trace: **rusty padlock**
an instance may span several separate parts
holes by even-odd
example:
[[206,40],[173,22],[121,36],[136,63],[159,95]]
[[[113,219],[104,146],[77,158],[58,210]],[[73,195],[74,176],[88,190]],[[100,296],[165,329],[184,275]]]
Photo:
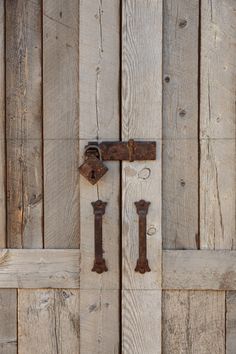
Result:
[[101,178],[108,170],[108,168],[103,164],[101,156],[101,152],[98,146],[94,145],[88,145],[85,147],[85,151],[84,156],[85,160],[83,164],[79,167],[79,172],[93,185],[97,183]]

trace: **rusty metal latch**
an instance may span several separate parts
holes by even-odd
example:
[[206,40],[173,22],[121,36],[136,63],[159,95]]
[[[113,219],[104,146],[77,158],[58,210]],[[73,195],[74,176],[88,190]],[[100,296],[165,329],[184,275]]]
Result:
[[93,185],[97,183],[108,170],[108,168],[104,165],[103,161],[121,161],[123,160],[133,162],[133,161],[150,160],[156,160],[156,142],[152,141],[135,141],[131,139],[127,142],[108,142],[108,141],[99,143],[95,142],[90,142],[85,148],[85,161],[79,168],[80,173]]
[[137,213],[139,216],[139,258],[138,258],[136,266],[135,271],[140,273],[143,274],[146,272],[150,272],[151,270],[148,263],[147,255],[146,234],[146,217],[148,212],[149,206],[151,203],[144,200],[140,200],[140,201],[134,203],[136,207]]

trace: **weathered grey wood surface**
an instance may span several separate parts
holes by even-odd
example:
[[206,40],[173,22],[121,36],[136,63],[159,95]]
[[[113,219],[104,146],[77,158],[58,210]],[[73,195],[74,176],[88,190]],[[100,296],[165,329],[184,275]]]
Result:
[[163,353],[174,354],[209,354],[221,354],[225,353],[225,344],[224,340],[225,328],[225,311],[224,313],[225,301],[224,292],[204,291],[165,291],[163,298],[163,312],[165,316],[163,318],[163,332],[162,337]]
[[40,354],[44,353],[51,354],[78,353],[79,343],[79,290],[21,290],[19,294],[18,305],[19,303],[18,324],[18,334],[19,338],[18,353],[21,354]]
[[0,251],[0,288],[58,288],[79,288],[79,267],[80,255],[78,250],[72,250],[68,249],[62,250],[30,250],[4,249]]
[[[236,10],[234,0],[200,1],[196,0],[164,1],[148,0],[46,0],[24,1],[0,0],[0,247],[33,248],[38,250],[0,250],[0,350],[1,354],[62,353],[135,353],[234,354],[236,345],[236,300],[235,240],[236,181],[235,108]],[[91,140],[126,140],[130,138],[157,141],[157,162],[122,163],[122,179],[119,162],[106,163],[110,170],[96,186],[89,185],[78,173],[78,166],[82,162],[84,146]],[[143,275],[134,272],[138,254],[138,216],[133,203],[141,198],[151,201],[147,222],[147,248],[151,272]],[[102,275],[91,272],[94,259],[94,217],[91,202],[101,199],[108,203],[103,221],[104,254],[109,271]],[[23,289],[53,287],[62,289]],[[19,287],[18,291],[1,287]],[[163,234],[163,265],[161,260]],[[163,322],[161,327],[161,307]]]
[[[199,21],[199,1],[195,0],[187,1],[178,1],[168,0],[164,2],[163,13],[163,132],[163,183],[163,249],[197,249],[199,245],[198,228],[198,163],[197,159],[198,151],[198,66],[199,62],[198,51],[199,35],[198,31]],[[176,296],[175,292],[163,292],[162,319],[162,354],[177,353],[191,353],[192,339],[186,340],[188,324],[184,327],[182,322],[183,318],[181,303],[186,304],[186,299],[189,294],[183,290]],[[185,310],[185,317],[189,318],[190,311],[195,311],[194,305],[190,304]]]
[[4,51],[5,43],[5,26],[4,1],[2,0],[0,2],[0,247],[4,247],[6,240],[6,201],[5,180],[6,174],[5,163],[6,165],[5,156],[5,55]]
[[236,72],[235,68],[236,50],[236,15],[233,6],[234,2],[230,0],[215,1],[213,6],[208,2],[202,2],[202,59],[201,82],[201,105],[200,136],[202,140],[201,145],[201,163],[200,168],[201,182],[200,186],[201,198],[201,248],[222,249],[233,249],[236,239],[236,226],[235,209],[236,189],[235,185],[236,177],[236,158],[235,139],[236,129],[235,106],[235,88]]
[[[224,0],[211,2],[203,1],[201,11],[201,51],[200,124],[201,152],[200,157],[200,220],[201,248],[220,249],[235,249],[236,227],[236,202],[236,146],[235,142],[236,134],[235,95],[236,70],[235,66],[236,58],[236,19],[235,2],[231,0]],[[235,314],[236,308],[234,301],[234,293],[226,293],[225,297],[226,313],[226,353],[231,354],[235,352],[236,340],[232,335],[236,330],[236,323],[231,320]],[[222,279],[223,283],[233,284],[234,273],[230,273],[229,267],[226,279]],[[219,261],[219,269],[222,266]]]
[[[167,36],[164,35],[164,41],[168,39],[171,32],[174,40],[180,40],[180,44],[176,45],[181,54],[177,56],[172,51],[173,45],[167,47],[170,51],[169,58],[164,56],[164,66],[179,60],[179,65],[175,67],[174,73],[164,73],[164,77],[165,88],[175,84],[175,91],[166,91],[169,104],[175,118],[171,132],[173,139],[179,130],[180,143],[171,140],[171,147],[166,152],[168,159],[163,167],[164,185],[169,186],[163,193],[164,205],[168,206],[167,210],[162,213],[170,219],[163,218],[163,222],[169,221],[166,225],[167,234],[163,234],[165,248],[189,249],[200,248],[212,248],[209,242],[205,242],[205,236],[215,238],[215,244],[222,245],[213,248],[228,248],[226,238],[231,236],[235,221],[231,222],[235,209],[235,184],[234,172],[229,162],[234,160],[233,154],[233,142],[225,144],[216,140],[217,136],[209,130],[205,130],[205,117],[219,106],[222,88],[221,82],[228,82],[227,87],[233,79],[225,75],[223,60],[219,59],[218,47],[224,45],[217,32],[224,32],[224,26],[230,27],[232,22],[224,19],[234,16],[232,1],[203,1],[202,3],[192,0],[187,3],[183,1],[177,2],[169,1],[165,2],[167,14],[167,28],[165,27],[166,19],[164,12],[164,32],[167,31]],[[197,312],[201,305],[201,298],[196,291],[195,302],[187,302],[186,319],[192,317],[193,323],[198,322],[198,314],[208,314],[214,324],[212,329],[207,325],[203,333],[196,331],[195,337],[187,336],[179,341],[183,312],[181,304],[185,303],[184,298],[190,295],[182,290],[176,298],[174,292],[167,293],[174,305],[170,310],[163,299],[163,353],[175,352],[192,353],[207,353],[212,346],[214,352],[224,354],[225,330],[217,331],[219,321],[215,313],[219,313],[219,318],[224,318],[225,314],[224,304],[225,300],[225,293],[221,292],[216,295],[208,292],[204,295],[210,299],[204,303],[204,310]],[[225,205],[224,217],[227,224],[228,233],[221,237],[220,222],[214,222],[218,218],[217,191],[217,182],[219,186],[220,202]],[[196,153],[196,138],[201,138],[200,171],[199,187],[195,189],[198,173],[197,155],[191,159]],[[187,107],[195,108],[195,122],[193,110],[188,121],[184,123],[184,119],[188,117],[188,109],[180,107],[184,102]],[[197,74],[198,80],[198,92],[193,90],[193,81]],[[187,53],[184,49],[189,37],[190,41],[188,47],[195,46]],[[172,330],[172,318],[168,314],[173,313],[175,326],[175,331]],[[189,334],[192,326],[188,324],[183,333]],[[178,86],[186,79],[186,86],[178,91]],[[198,215],[198,197],[196,193],[199,188],[200,215]],[[175,221],[171,235],[169,231],[173,217]],[[210,124],[217,126],[218,122],[212,117]],[[194,137],[194,129],[197,123],[199,132]],[[202,227],[205,223],[210,229],[210,233]],[[164,149],[163,160],[165,161],[165,148],[168,144],[164,142]],[[220,169],[216,174],[213,165]],[[181,198],[187,189],[186,199]],[[229,65],[229,71],[234,71],[233,66]],[[163,106],[163,113],[170,109]],[[182,230],[179,237],[175,230]],[[173,183],[177,175],[179,183]],[[181,146],[181,149],[176,150],[172,147]],[[229,154],[226,153],[226,144],[229,148]],[[211,157],[217,155],[217,159],[213,161]],[[226,15],[231,7],[231,15]],[[221,130],[221,138],[226,134]],[[227,208],[232,208],[227,216]],[[220,15],[218,20],[216,15],[218,11]],[[187,176],[187,182],[181,175]],[[195,62],[198,57],[198,68]],[[212,72],[211,81],[208,75]],[[183,100],[183,93],[186,88],[186,92]],[[201,17],[196,23],[199,13]],[[173,110],[172,102],[176,103]],[[165,81],[168,74],[170,79]],[[184,271],[188,273],[188,266]],[[163,118],[168,120],[169,115]],[[199,347],[194,345],[200,342]],[[171,80],[173,74],[175,81]],[[207,94],[209,86],[211,91]],[[175,166],[180,166],[178,171]],[[229,174],[225,173],[229,168]],[[188,32],[190,37],[185,36]],[[194,208],[195,212],[191,214]]]
[[[107,173],[97,185],[93,186],[80,176],[80,239],[81,261],[80,285],[81,289],[80,296],[80,353],[118,353],[120,344],[119,329],[119,280],[120,273],[119,264],[120,222],[119,217],[120,185],[119,162],[105,163],[109,169]],[[80,3],[79,63],[79,127],[80,149],[80,165],[83,160],[84,148],[88,141],[105,140],[119,140],[119,125],[120,121],[119,112],[119,80],[120,70],[119,66],[120,48],[120,21],[119,0],[105,0],[101,1],[83,0]],[[92,271],[95,253],[94,244],[94,215],[91,203],[99,199],[107,203],[106,210],[103,220],[103,254],[109,271],[99,275]]]
[[20,0],[16,3],[12,1],[6,1],[6,147],[7,169],[7,246],[13,248],[41,248],[43,243],[42,236],[42,118],[41,95],[42,76],[41,65],[41,8],[40,1],[33,2]]
[[162,220],[163,226],[163,249],[181,249],[188,248],[195,249],[198,245],[198,63],[198,48],[199,0],[182,1],[164,0],[163,17],[164,21],[163,26],[163,161],[162,165],[163,171],[163,216]]
[[[162,51],[162,2],[143,0],[122,0],[122,140],[132,139],[157,140],[157,161],[133,162],[122,162],[122,309],[122,352],[127,354],[138,353],[161,354],[161,293],[160,289],[161,281],[161,205],[162,201],[161,194],[161,145],[160,140],[162,136],[162,69],[161,65]],[[135,272],[135,268],[139,253],[138,226],[138,217],[134,203],[142,199],[151,203],[147,217],[147,255],[151,272],[142,274]]]
[[44,122],[43,126],[44,138],[44,195],[45,199],[44,208],[44,243],[46,248],[78,248],[79,244],[79,187],[78,172],[79,154],[78,141],[79,109],[79,45],[78,41],[79,35],[79,5],[77,0],[63,1],[43,0],[43,106]]
[[219,251],[213,250],[201,250],[197,251],[189,250],[179,251],[181,250],[173,251],[165,251],[163,253],[163,263],[162,267],[163,271],[163,282],[162,287],[165,289],[184,289],[227,290],[236,290],[236,251],[220,250]]
[[10,289],[0,289],[0,322],[1,320],[0,327],[0,350],[1,354],[17,354],[17,296],[17,291]]
[[235,228],[235,195],[236,191],[235,184],[236,169],[235,150],[235,133],[236,129],[235,110],[235,86],[236,74],[235,69],[236,47],[236,17],[234,5],[234,1],[230,0],[222,0],[224,1],[206,2],[202,3],[202,42],[201,59],[202,63],[201,76],[201,95],[200,136],[203,141],[201,149],[202,155],[200,170],[201,174],[201,239],[202,247],[208,247],[218,249],[231,249],[236,237]]

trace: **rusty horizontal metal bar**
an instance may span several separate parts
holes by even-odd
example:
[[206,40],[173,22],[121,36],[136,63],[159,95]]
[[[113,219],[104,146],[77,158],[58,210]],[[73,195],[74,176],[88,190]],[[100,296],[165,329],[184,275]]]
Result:
[[[152,141],[136,141],[131,139],[127,142],[120,141],[112,142],[107,141],[99,143],[98,145],[101,155],[101,159],[105,161],[131,161],[152,160],[156,160],[156,142]],[[88,144],[94,145],[96,143],[92,142]]]

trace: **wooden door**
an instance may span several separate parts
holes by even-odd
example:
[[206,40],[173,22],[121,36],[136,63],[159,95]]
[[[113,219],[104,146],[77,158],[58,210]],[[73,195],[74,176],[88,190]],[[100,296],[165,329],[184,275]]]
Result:
[[[17,0],[0,0],[0,329],[0,354],[112,354],[235,354],[236,350],[236,141],[235,85],[236,81],[236,0]],[[130,139],[156,142],[158,158],[154,161],[106,162],[108,171],[94,187],[78,173],[84,158],[84,147],[91,141],[126,141]],[[91,203],[99,199],[107,203],[103,221],[103,249],[108,271],[100,274],[91,271],[94,260],[94,215]],[[144,274],[135,272],[139,246],[138,217],[134,203],[142,199],[151,202],[147,216],[147,255],[151,271]]]

